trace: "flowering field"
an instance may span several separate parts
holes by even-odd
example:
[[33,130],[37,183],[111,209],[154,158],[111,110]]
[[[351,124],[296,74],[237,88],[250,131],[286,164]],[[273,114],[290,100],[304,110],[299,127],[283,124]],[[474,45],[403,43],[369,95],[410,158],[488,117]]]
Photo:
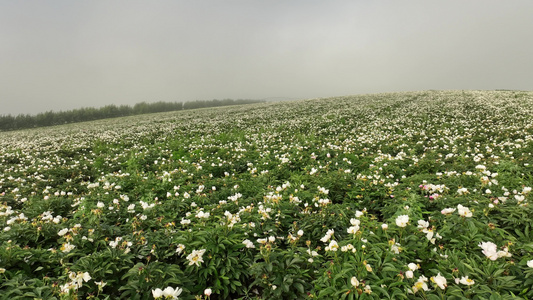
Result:
[[407,299],[533,299],[533,195],[533,92],[430,92],[382,94],[162,113],[31,130],[0,133],[0,296],[4,299]]

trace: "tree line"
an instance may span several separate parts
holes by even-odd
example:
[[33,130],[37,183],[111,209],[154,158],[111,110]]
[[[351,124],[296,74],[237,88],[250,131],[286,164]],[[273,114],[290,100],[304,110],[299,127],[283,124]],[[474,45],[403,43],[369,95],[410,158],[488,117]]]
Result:
[[98,108],[83,108],[57,112],[49,111],[35,115],[21,114],[14,116],[10,114],[6,115],[0,115],[0,131],[5,131],[32,128],[57,125],[95,120],[144,114],[184,110],[202,108],[266,102],[261,100],[235,99],[227,99],[219,100],[215,99],[213,100],[200,100],[188,102],[165,102],[161,101],[152,103],[141,102],[133,106],[123,105],[109,105]]

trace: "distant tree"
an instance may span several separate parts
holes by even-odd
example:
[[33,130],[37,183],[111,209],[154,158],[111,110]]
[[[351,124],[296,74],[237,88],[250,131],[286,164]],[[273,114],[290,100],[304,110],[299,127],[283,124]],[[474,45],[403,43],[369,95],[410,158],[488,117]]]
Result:
[[15,116],[9,115],[0,115],[0,131],[14,130],[28,128],[48,126],[79,122],[101,119],[160,112],[177,111],[185,109],[192,109],[223,106],[239,104],[245,104],[263,102],[263,101],[238,99],[240,100],[227,99],[219,100],[215,99],[213,100],[198,100],[184,103],[178,102],[166,102],[160,101],[151,103],[141,102],[136,104],[132,107],[125,105],[117,106],[113,104],[98,108],[83,108],[65,111],[54,112],[49,111],[32,116],[28,114],[20,114]]
[[133,110],[133,111],[135,115],[140,114],[148,113],[148,104],[146,102],[142,102],[134,105]]

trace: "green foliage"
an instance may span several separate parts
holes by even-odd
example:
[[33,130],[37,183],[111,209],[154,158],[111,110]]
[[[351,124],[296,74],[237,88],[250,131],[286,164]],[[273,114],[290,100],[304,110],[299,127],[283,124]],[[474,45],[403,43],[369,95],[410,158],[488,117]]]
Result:
[[[531,205],[533,181],[533,94],[509,92],[431,92],[387,94],[184,111],[170,114],[156,114],[0,134],[0,299],[153,299],[158,292],[180,291],[179,299],[533,299],[533,209]],[[140,103],[132,108],[111,106],[77,111],[75,116],[86,119],[168,110],[164,103],[154,104]],[[188,102],[186,108],[240,104],[237,100]],[[37,119],[52,124],[76,121],[60,114],[44,113]],[[12,122],[13,117],[0,118],[0,125]],[[31,123],[28,116],[19,119]]]

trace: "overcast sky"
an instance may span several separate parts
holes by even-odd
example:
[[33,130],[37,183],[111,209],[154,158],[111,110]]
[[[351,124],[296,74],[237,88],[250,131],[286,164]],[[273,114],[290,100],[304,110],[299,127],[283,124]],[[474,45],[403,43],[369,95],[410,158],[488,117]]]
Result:
[[452,0],[316,1],[236,0],[110,1],[0,0],[0,115],[65,110],[83,107],[98,107],[110,104],[133,104],[144,101],[187,101],[199,99],[247,98],[260,99],[273,97],[310,98],[382,92],[436,89],[533,89],[533,0]]

